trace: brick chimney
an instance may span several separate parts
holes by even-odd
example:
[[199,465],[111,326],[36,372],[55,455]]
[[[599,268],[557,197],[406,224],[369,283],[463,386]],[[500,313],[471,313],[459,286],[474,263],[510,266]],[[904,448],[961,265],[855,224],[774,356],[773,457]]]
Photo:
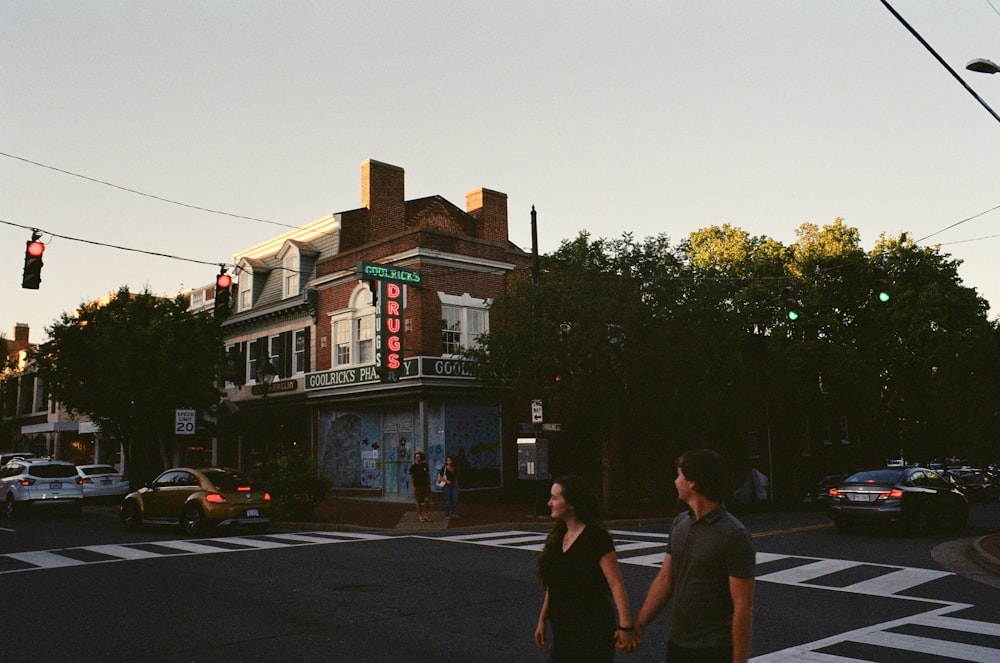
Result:
[[28,349],[31,345],[29,341],[30,329],[28,323],[16,323],[14,329],[14,339],[7,344],[8,356],[16,358],[20,352]]
[[477,238],[506,245],[508,238],[507,195],[503,193],[481,188],[466,194],[466,211],[477,219]]
[[369,159],[362,164],[361,173],[361,205],[369,210],[368,225],[365,234],[365,241],[373,241],[405,230],[404,168]]

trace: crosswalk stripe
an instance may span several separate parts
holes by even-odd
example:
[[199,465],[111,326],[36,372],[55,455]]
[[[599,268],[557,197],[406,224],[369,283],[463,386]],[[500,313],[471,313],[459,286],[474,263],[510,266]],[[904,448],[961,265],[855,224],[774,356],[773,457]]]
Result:
[[889,596],[943,577],[952,575],[950,572],[911,568],[903,568],[884,575],[842,587],[842,591],[846,591],[871,595]]
[[759,576],[756,580],[786,584],[799,584],[822,576],[853,567],[860,563],[847,560],[824,559],[807,564]]
[[928,638],[884,631],[870,632],[851,637],[851,641],[932,655],[936,655],[957,660],[979,663],[996,663],[1000,658],[1000,650],[981,646],[950,641],[944,641]]
[[960,618],[933,615],[929,616],[921,615],[915,615],[911,622],[922,625],[944,628],[950,630],[1000,637],[1000,624],[996,624]]
[[117,558],[124,560],[129,560],[146,559],[156,557],[162,557],[162,554],[138,548],[115,544],[102,544],[104,545],[84,546],[82,549]]
[[86,564],[87,562],[82,561],[47,551],[34,551],[30,552],[9,553],[4,556],[43,568],[56,568]]
[[620,563],[625,564],[645,566],[652,566],[657,567],[661,566],[664,559],[664,552],[650,554],[626,557],[619,559]]
[[176,541],[159,541],[155,542],[156,546],[179,550],[184,552],[202,554],[226,552],[232,551],[221,547],[202,544],[191,541],[178,540]]

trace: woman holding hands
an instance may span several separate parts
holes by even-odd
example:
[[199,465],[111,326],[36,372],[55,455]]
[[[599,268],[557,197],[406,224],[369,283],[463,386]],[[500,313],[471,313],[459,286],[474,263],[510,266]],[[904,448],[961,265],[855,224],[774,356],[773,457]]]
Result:
[[596,496],[583,479],[570,474],[556,479],[552,486],[548,505],[556,522],[547,539],[537,565],[537,573],[546,589],[535,633],[535,642],[540,649],[546,647],[546,622],[551,625],[553,641],[550,662],[611,662],[617,645],[623,649],[632,644],[634,629],[627,595],[611,536],[600,519]]

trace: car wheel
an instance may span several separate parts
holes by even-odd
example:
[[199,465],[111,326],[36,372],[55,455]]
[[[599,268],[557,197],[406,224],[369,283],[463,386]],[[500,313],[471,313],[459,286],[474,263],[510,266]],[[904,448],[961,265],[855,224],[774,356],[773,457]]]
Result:
[[123,505],[121,515],[121,522],[128,530],[139,530],[142,526],[142,519],[138,505],[134,501],[130,501]]
[[190,504],[185,507],[181,521],[182,528],[185,533],[191,536],[202,536],[205,532],[207,524],[201,509],[197,504]]
[[13,496],[9,494],[5,502],[4,515],[6,519],[11,520],[15,518],[19,513],[19,509]]

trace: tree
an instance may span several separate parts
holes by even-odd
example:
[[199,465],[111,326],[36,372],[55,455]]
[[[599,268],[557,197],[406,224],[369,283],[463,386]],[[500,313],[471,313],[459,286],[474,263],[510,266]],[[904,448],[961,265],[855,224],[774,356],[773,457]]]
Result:
[[223,348],[219,326],[212,316],[191,314],[185,298],[166,299],[154,296],[147,291],[134,295],[124,286],[105,304],[84,304],[75,315],[65,314],[47,330],[51,340],[35,349],[33,358],[54,399],[72,411],[83,414],[125,443],[128,471],[133,483],[141,485],[171,463],[175,410],[191,408],[204,412],[218,403],[217,377]]
[[[490,332],[474,355],[482,377],[508,387],[517,401],[546,397],[564,431],[550,452],[552,467],[602,479],[603,496],[667,497],[672,458],[688,447],[714,447],[739,467],[755,463],[773,472],[772,486],[787,499],[795,499],[821,475],[879,463],[903,450],[907,457],[926,461],[958,453],[980,462],[996,462],[995,433],[1000,422],[1000,323],[987,321],[987,304],[958,278],[958,264],[935,247],[917,247],[905,237],[880,238],[870,254],[861,249],[859,232],[838,218],[828,225],[802,224],[791,246],[726,225],[695,231],[673,247],[664,235],[637,242],[628,234],[617,240],[593,239],[585,232],[542,259],[543,271],[538,286],[520,282],[493,303]],[[894,282],[889,303],[873,297],[873,268],[884,264]],[[786,317],[781,294],[786,285],[795,285],[802,300],[802,316],[794,321]]]

